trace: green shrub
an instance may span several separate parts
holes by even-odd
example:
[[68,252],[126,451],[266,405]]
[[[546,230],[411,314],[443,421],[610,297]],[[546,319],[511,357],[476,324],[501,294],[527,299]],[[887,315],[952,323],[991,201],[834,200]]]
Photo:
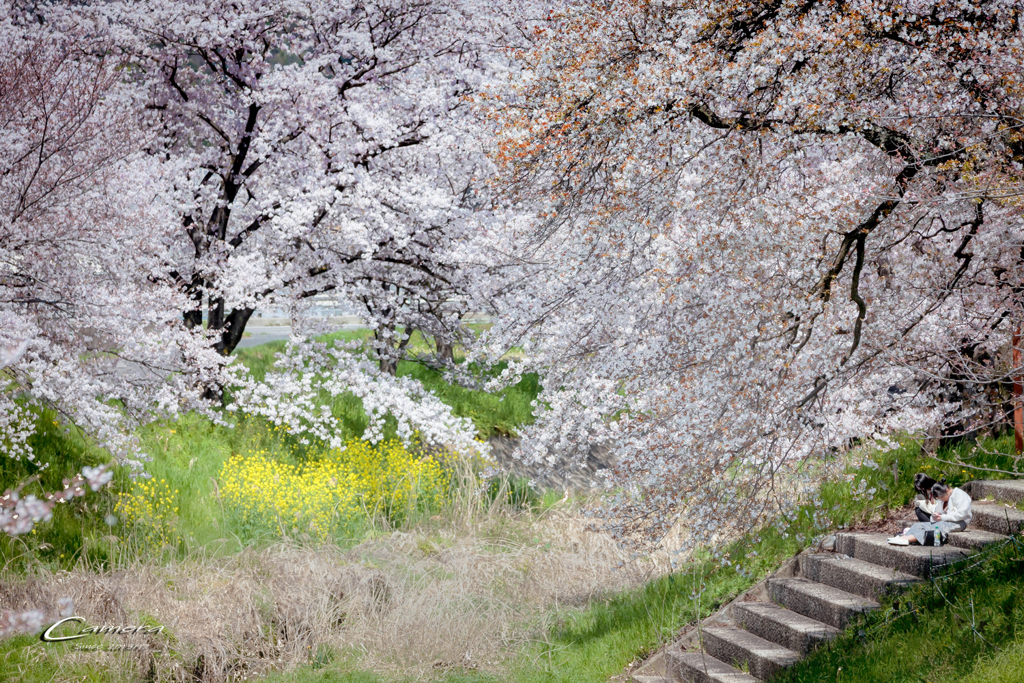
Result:
[[531,485],[530,480],[526,477],[507,475],[502,475],[488,479],[485,493],[488,503],[494,503],[499,501],[515,509],[537,508],[541,506],[542,497],[539,491]]

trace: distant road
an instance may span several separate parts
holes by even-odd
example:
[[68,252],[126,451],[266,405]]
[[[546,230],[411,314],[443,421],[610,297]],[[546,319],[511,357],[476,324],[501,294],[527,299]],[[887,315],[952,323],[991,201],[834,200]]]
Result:
[[257,327],[247,326],[245,332],[251,335],[243,338],[238,344],[236,348],[244,348],[256,346],[274,341],[285,340],[289,339],[290,335],[290,326],[265,326]]
[[[245,331],[249,336],[244,337],[238,344],[238,348],[246,348],[256,346],[275,341],[286,340],[290,339],[291,329],[286,318],[269,318],[268,320],[281,324],[251,324],[246,326]],[[351,330],[364,329],[368,327],[356,316],[339,316],[331,319],[335,330]],[[464,323],[487,323],[493,319],[488,316],[478,313],[471,313],[463,318]]]
[[[244,331],[252,336],[243,337],[236,348],[244,348],[256,346],[275,341],[288,340],[292,331],[290,325],[268,325],[258,326],[248,325]],[[351,330],[362,329],[367,327],[360,323],[345,323],[337,326],[336,330]]]

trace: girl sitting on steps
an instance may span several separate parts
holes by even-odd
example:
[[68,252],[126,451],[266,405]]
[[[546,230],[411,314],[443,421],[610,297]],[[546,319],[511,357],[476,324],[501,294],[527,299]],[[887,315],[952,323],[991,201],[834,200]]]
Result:
[[972,518],[971,497],[960,488],[951,488],[943,483],[935,483],[931,490],[934,506],[930,521],[919,522],[904,530],[902,535],[887,539],[888,543],[895,545],[909,545],[913,543],[924,544],[926,533],[933,532],[943,535],[953,532],[964,531]]

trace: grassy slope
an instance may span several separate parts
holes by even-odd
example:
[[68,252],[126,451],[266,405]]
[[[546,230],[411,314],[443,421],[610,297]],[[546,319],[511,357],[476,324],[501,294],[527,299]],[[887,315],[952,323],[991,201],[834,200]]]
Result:
[[[111,548],[100,539],[110,534],[110,529],[103,521],[112,511],[117,491],[124,487],[127,481],[124,473],[119,473],[112,487],[60,505],[55,510],[51,522],[38,525],[35,531],[23,537],[12,538],[0,532],[0,562],[15,568],[23,568],[37,562],[52,568],[71,565],[83,555],[90,555],[99,562],[109,561]],[[23,489],[23,495],[62,489],[62,479],[74,476],[85,465],[95,465],[108,460],[107,454],[90,446],[77,432],[64,430],[58,423],[55,415],[45,412],[38,417],[36,432],[28,439],[39,461],[48,465],[41,469],[29,462],[0,458],[0,491],[34,476],[40,477],[38,482]]]
[[[627,664],[658,648],[685,624],[709,613],[803,547],[824,528],[816,524],[812,510],[808,507],[785,529],[769,529],[730,548],[728,568],[707,559],[684,566],[679,573],[581,610],[564,610],[555,617],[554,626],[539,632],[535,645],[516,659],[502,679],[520,682],[605,680],[620,673]],[[154,459],[148,469],[156,478],[166,478],[178,492],[179,525],[195,545],[232,553],[240,544],[221,526],[214,479],[230,453],[258,447],[287,456],[296,448],[285,436],[266,430],[266,425],[243,423],[231,431],[194,416],[187,416],[174,424],[152,424],[139,434]],[[7,562],[31,559],[53,568],[67,566],[83,555],[96,564],[107,563],[118,551],[99,540],[111,532],[101,522],[104,512],[111,509],[116,491],[131,485],[122,475],[113,490],[87,498],[79,507],[68,506],[51,525],[41,525],[39,534],[15,541],[0,538],[0,555]],[[909,446],[879,458],[880,467],[862,467],[854,480],[877,492],[874,498],[858,497],[848,482],[831,483],[821,492],[825,509],[831,509],[831,521],[840,525],[892,505],[902,505],[909,497],[909,477],[914,471],[944,472],[955,485],[972,478],[969,473],[921,456],[917,447]],[[482,433],[491,428],[494,434],[523,423],[536,389],[536,377],[507,392],[504,401],[478,392],[449,388],[436,373],[416,364],[403,364],[399,371],[419,376],[460,412],[477,420]],[[101,461],[103,455],[89,450],[80,438],[63,435],[46,415],[36,445],[54,465],[44,475],[58,480],[84,463]],[[357,662],[340,659],[281,675],[281,681],[380,680],[374,673],[359,671]],[[991,649],[978,650],[975,676],[998,675],[1019,645],[1008,645],[1001,653]],[[243,351],[239,356],[258,372],[266,368],[283,342]],[[31,473],[24,464],[0,463],[3,486]],[[474,672],[439,672],[439,679],[462,682],[497,679]],[[0,660],[19,662],[17,640],[8,640],[0,650]],[[892,461],[898,461],[902,486],[892,486]],[[979,465],[994,464],[993,455],[974,455]],[[997,450],[1009,447],[1006,439],[986,445]],[[335,410],[355,410],[357,406],[336,406]],[[918,662],[910,667],[926,675]],[[361,431],[355,420],[350,423],[354,432]],[[852,664],[844,670],[850,672],[859,665]]]
[[[481,439],[497,435],[515,435],[520,428],[533,420],[531,403],[540,391],[539,378],[534,374],[526,375],[517,385],[496,393],[467,389],[444,380],[442,373],[417,362],[401,361],[397,370],[398,376],[412,376],[452,408],[457,416],[470,418],[474,423]],[[325,395],[322,401],[331,406],[335,415],[341,419],[348,436],[360,437],[367,425],[360,401],[353,397],[333,399]],[[236,351],[236,356],[248,367],[255,377],[262,379],[273,364],[276,354],[282,352],[286,345],[283,340]],[[357,330],[326,335],[320,339],[327,342],[365,340],[369,332]],[[415,331],[410,346],[413,353],[425,353],[429,348]],[[506,366],[500,362],[491,373],[500,373]]]
[[[584,609],[563,610],[555,616],[553,625],[537,634],[534,645],[510,663],[507,672],[499,676],[467,671],[439,672],[438,680],[454,683],[475,683],[479,681],[507,681],[517,683],[584,683],[607,680],[622,673],[629,663],[643,658],[671,640],[684,625],[708,615],[808,545],[812,538],[832,525],[844,526],[894,506],[902,506],[912,497],[908,481],[913,472],[937,468],[938,462],[923,455],[914,443],[875,458],[879,466],[865,465],[855,468],[853,482],[833,482],[822,490],[823,507],[831,510],[831,524],[814,518],[813,508],[806,507],[784,528],[770,528],[732,545],[723,556],[729,564],[707,558],[684,565],[677,573],[654,580],[641,588],[595,602]],[[272,680],[282,683],[327,683],[333,681],[385,681],[370,672],[362,671],[351,660],[336,664],[306,668],[277,675]],[[859,682],[889,680],[863,663],[849,660],[843,669],[848,676],[837,680]],[[979,671],[1001,670],[1008,655],[983,647],[973,650]],[[974,586],[990,586],[990,596],[1014,594],[1018,587],[1003,573],[976,580]],[[836,666],[829,659],[799,681],[836,681]],[[938,678],[923,679],[929,669],[920,659],[908,662],[907,670],[921,675],[907,680],[939,682]],[[970,478],[967,472],[943,470],[951,482],[958,484]],[[926,615],[922,612],[918,622],[926,624],[947,619],[945,614]],[[864,479],[866,489],[876,489],[875,496],[858,496],[853,493]],[[903,484],[893,487],[892,464],[897,462]],[[922,610],[936,610],[939,606],[928,603]],[[950,657],[964,657],[966,651],[955,651]],[[878,657],[880,664],[893,654],[887,653]]]
[[[834,641],[776,679],[777,683],[872,683],[876,681],[947,683],[1017,683],[1022,679],[1020,671],[1024,649],[1024,541],[1002,549],[980,565],[948,579],[922,585],[884,603],[883,609],[866,617]],[[566,612],[535,647],[513,663],[507,675],[498,676],[473,671],[439,670],[436,680],[452,683],[514,682],[519,683],[548,682],[587,683],[605,680],[620,673],[633,656],[642,656],[646,649],[637,644],[664,642],[681,624],[708,614],[752,581],[728,570],[716,572],[711,562],[693,563],[679,573],[575,612]],[[388,683],[404,680],[359,670],[358,661],[341,659],[335,652],[318,652],[307,667],[267,677],[274,683]],[[55,660],[36,656],[41,646],[34,637],[23,636],[0,643],[0,680],[51,681],[56,671],[42,665]],[[61,680],[134,681],[132,662],[100,672],[85,659],[80,665],[61,665]],[[689,597],[703,580],[705,588],[700,605]]]
[[[445,381],[441,373],[418,362],[401,361],[397,370],[397,375],[414,377],[452,408],[457,416],[470,418],[474,423],[481,439],[496,435],[515,435],[520,428],[533,420],[531,403],[540,391],[539,378],[534,374],[528,374],[516,385],[504,391],[493,393],[469,389]],[[262,379],[273,364],[275,355],[286,347],[285,341],[278,341],[240,350],[235,354],[248,367],[255,377]],[[345,428],[354,436],[361,436],[366,423],[359,400],[351,397],[336,402],[325,396],[324,401],[332,406],[336,415],[342,418]],[[330,343],[336,340],[343,342],[364,340],[370,335],[368,331],[359,330],[325,335],[321,340]],[[409,348],[414,355],[428,352],[429,348],[418,332],[414,332]],[[491,376],[499,374],[506,366],[500,362],[491,372]],[[457,352],[456,361],[461,360]]]
[[[0,641],[0,680],[21,683],[72,681],[79,683],[133,683],[140,680],[140,676],[127,656],[116,654],[104,655],[119,663],[114,666],[97,666],[96,655],[89,653],[83,656],[75,652],[71,643],[42,644],[37,636],[23,635]],[[59,653],[59,656],[45,656]]]

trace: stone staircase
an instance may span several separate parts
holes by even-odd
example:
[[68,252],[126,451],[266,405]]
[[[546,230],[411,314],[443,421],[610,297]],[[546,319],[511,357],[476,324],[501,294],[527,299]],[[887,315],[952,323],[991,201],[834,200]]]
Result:
[[972,524],[965,532],[950,534],[950,543],[943,547],[897,546],[887,544],[885,534],[861,533],[837,533],[832,552],[804,552],[788,562],[781,569],[701,623],[684,631],[681,638],[648,660],[631,675],[634,683],[757,683],[769,679],[776,671],[796,663],[818,644],[835,636],[857,615],[879,608],[878,598],[928,577],[933,568],[956,561],[987,545],[1024,530],[1024,480],[975,481],[961,487],[974,498]]

